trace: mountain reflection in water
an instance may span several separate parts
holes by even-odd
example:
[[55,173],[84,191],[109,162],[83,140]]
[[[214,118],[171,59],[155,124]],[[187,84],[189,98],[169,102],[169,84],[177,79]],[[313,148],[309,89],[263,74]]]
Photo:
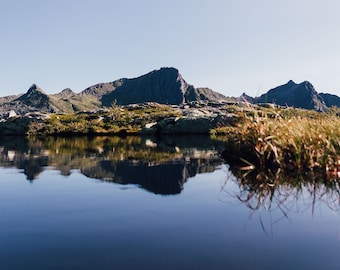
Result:
[[40,173],[47,167],[60,171],[62,175],[67,176],[71,174],[73,170],[78,170],[87,177],[121,184],[134,184],[156,194],[176,194],[180,193],[187,179],[201,173],[212,172],[224,161],[218,156],[224,145],[205,136],[188,136],[171,137],[152,138],[136,137],[75,137],[71,138],[49,137],[41,139],[29,139],[21,137],[5,137],[0,139],[0,166],[8,168],[13,167],[20,169],[27,177],[31,181],[38,178]]

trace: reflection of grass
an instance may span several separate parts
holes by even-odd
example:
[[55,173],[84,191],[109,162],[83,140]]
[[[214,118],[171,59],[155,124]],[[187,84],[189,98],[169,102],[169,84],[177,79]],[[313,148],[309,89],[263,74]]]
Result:
[[251,209],[255,210],[266,205],[265,209],[270,209],[274,199],[276,205],[283,205],[289,197],[297,199],[304,189],[306,190],[313,200],[321,200],[328,196],[332,197],[332,200],[324,200],[330,203],[335,202],[334,197],[335,195],[337,203],[340,199],[340,194],[339,190],[340,186],[340,179],[333,179],[325,178],[323,172],[311,172],[303,174],[292,174],[290,175],[280,171],[274,175],[269,173],[254,171],[247,173],[236,168],[231,168],[232,172],[240,189],[237,197]]
[[[318,113],[310,111],[293,109],[267,108],[260,111],[249,108],[244,111],[236,111],[239,119],[236,123],[223,125],[212,131],[213,135],[218,137],[225,141],[225,149],[222,155],[226,161],[230,164],[232,173],[236,177],[229,177],[238,185],[239,189],[231,194],[227,184],[224,189],[228,194],[235,197],[249,208],[253,210],[264,210],[271,213],[282,214],[274,218],[288,218],[289,213],[297,204],[299,197],[304,196],[304,209],[311,208],[312,214],[317,204],[324,203],[332,209],[339,210],[340,192],[340,119],[336,111],[325,113]],[[262,219],[260,221],[263,228]]]
[[[222,189],[228,198],[235,198],[251,210],[251,216],[258,213],[260,223],[265,233],[272,235],[273,225],[283,219],[290,220],[290,216],[293,212],[298,213],[307,211],[314,215],[315,211],[320,207],[325,206],[334,211],[340,211],[340,178],[334,179],[326,178],[322,172],[312,172],[301,174],[287,174],[280,170],[274,175],[269,172],[266,173],[257,171],[247,172],[240,170],[235,167],[231,167],[231,173],[224,184]],[[229,180],[238,186],[238,188],[229,189]]]
[[124,138],[115,136],[111,137],[100,136],[91,138],[85,137],[76,137],[72,138],[58,137],[46,137],[43,141],[42,146],[50,152],[52,156],[56,154],[59,156],[64,155],[75,157],[81,157],[94,155],[110,161],[130,160],[132,162],[136,162],[140,161],[145,162],[151,162],[156,163],[169,161],[183,156],[183,153],[176,153],[176,151],[164,151],[163,149],[150,147],[143,143],[141,137],[133,136],[124,137]]
[[334,114],[320,114],[313,112],[301,110],[285,109],[273,109],[271,112],[259,113],[255,111],[252,115],[244,114],[239,122],[234,126],[223,126],[214,130],[214,136],[223,136],[226,141],[226,148],[224,152],[224,158],[231,163],[239,163],[245,170],[252,169],[275,172],[279,169],[290,172],[302,172],[322,169],[326,172],[336,172],[340,163],[340,159],[338,153],[340,149],[340,118]]

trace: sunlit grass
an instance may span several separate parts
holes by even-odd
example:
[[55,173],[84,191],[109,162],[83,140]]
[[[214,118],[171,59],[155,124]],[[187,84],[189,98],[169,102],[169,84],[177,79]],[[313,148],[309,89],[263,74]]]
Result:
[[323,114],[301,110],[300,113],[290,113],[288,109],[273,110],[269,113],[255,111],[251,114],[248,113],[241,116],[239,122],[233,126],[221,126],[212,131],[213,136],[223,137],[226,142],[226,148],[223,155],[229,162],[239,164],[241,170],[258,170],[276,172],[278,169],[286,171],[303,172],[322,168],[327,172],[337,172],[338,165],[340,168],[340,118],[334,113]]
[[140,106],[132,107],[127,107],[113,106],[110,110],[98,111],[94,113],[89,112],[68,114],[51,114],[50,117],[41,122],[32,122],[30,125],[27,133],[31,136],[62,135],[124,135],[129,134],[131,135],[140,133],[144,125],[150,122],[155,122],[168,117],[174,117],[179,116],[178,112],[174,110],[169,106],[157,104],[149,104],[141,108]]

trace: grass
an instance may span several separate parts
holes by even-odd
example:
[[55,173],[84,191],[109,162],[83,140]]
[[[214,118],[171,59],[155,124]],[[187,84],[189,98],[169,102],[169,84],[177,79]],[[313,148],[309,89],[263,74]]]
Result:
[[233,126],[227,125],[218,127],[212,131],[212,135],[216,137],[222,137],[226,142],[226,147],[223,156],[228,162],[237,167],[242,171],[256,171],[260,172],[258,178],[260,179],[263,172],[275,174],[279,171],[283,171],[287,173],[304,173],[310,171],[320,170],[331,176],[338,177],[338,169],[340,172],[340,119],[336,113],[318,113],[304,110],[284,109],[256,110],[240,113],[240,120]]
[[[324,204],[333,210],[339,210],[340,191],[340,121],[338,110],[334,109],[328,113],[318,113],[304,110],[288,109],[267,109],[259,111],[255,109],[235,112],[239,116],[239,121],[232,125],[225,125],[221,122],[221,126],[212,131],[212,135],[225,141],[225,149],[222,155],[230,166],[230,175],[222,188],[229,196],[233,196],[253,211],[262,210],[271,213],[272,210],[278,210],[280,214],[276,215],[277,220],[273,220],[273,224],[282,219],[289,218],[289,211],[300,211],[296,201],[302,195],[304,199],[304,209],[310,209],[312,214],[319,205]],[[232,180],[240,188],[235,190],[229,189],[228,181]],[[264,230],[267,231],[264,225],[260,219]]]
[[[329,113],[318,113],[313,111],[289,108],[261,107],[251,107],[229,106],[226,111],[236,116],[232,122],[221,122],[219,126],[211,131],[211,135],[216,138],[222,138],[226,143],[225,150],[222,155],[228,163],[236,167],[242,172],[248,173],[257,172],[257,179],[274,178],[266,175],[276,175],[281,172],[296,174],[319,171],[329,178],[340,178],[340,123],[339,110],[333,108]],[[41,136],[50,135],[110,135],[115,134],[131,135],[140,133],[145,124],[158,121],[170,117],[179,117],[181,113],[169,106],[151,103],[141,106],[127,106],[123,107],[114,105],[110,110],[97,111],[96,113],[81,113],[64,115],[60,114],[54,114],[42,122],[32,122],[29,127],[28,134]]]
[[32,122],[29,127],[28,134],[30,136],[67,135],[132,135],[140,133],[144,125],[148,123],[157,121],[169,117],[179,116],[178,112],[174,110],[169,106],[157,104],[149,104],[142,107],[126,107],[114,106],[109,110],[98,111],[95,113],[85,112],[87,113],[60,114],[53,114],[47,119],[41,122]]

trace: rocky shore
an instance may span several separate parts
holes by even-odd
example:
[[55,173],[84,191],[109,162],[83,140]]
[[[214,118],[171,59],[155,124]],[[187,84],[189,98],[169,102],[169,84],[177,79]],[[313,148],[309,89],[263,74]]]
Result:
[[234,103],[230,102],[208,102],[201,101],[188,103],[181,105],[165,105],[151,102],[121,106],[115,106],[109,109],[90,112],[81,112],[74,114],[54,114],[34,112],[35,113],[28,113],[22,116],[11,113],[4,117],[0,121],[0,135],[70,135],[86,135],[95,134],[99,135],[118,134],[146,134],[150,135],[159,134],[207,134],[216,127],[237,121],[237,116],[236,111],[247,109],[248,104],[241,102]]

